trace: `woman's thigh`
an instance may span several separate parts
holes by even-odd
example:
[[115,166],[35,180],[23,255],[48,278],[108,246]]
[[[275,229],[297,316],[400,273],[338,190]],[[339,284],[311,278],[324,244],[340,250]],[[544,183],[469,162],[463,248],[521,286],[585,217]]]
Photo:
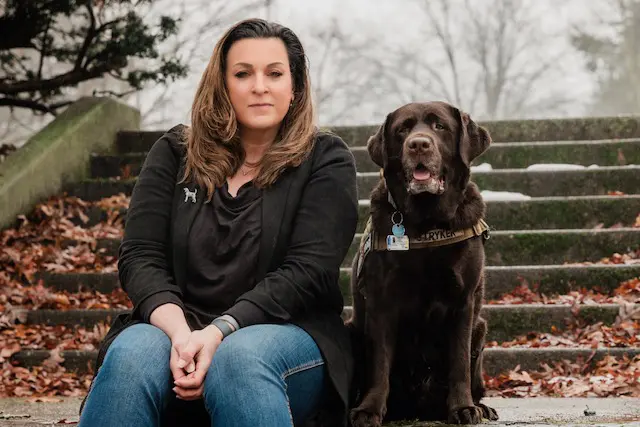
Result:
[[[214,401],[216,406],[235,398],[244,391],[244,399],[265,399],[271,397],[276,401],[280,397],[268,395],[283,391],[293,419],[297,421],[304,419],[315,411],[322,399],[325,377],[324,362],[320,351],[312,337],[299,327],[289,324],[262,324],[243,328],[225,338],[215,354],[205,382],[205,393],[213,390],[215,397]],[[261,405],[247,401],[247,408],[256,407]],[[235,387],[241,388],[237,393],[229,389]]]
[[[136,324],[126,328],[113,341],[106,353],[102,367],[106,367],[116,374],[138,374],[135,378],[151,378],[162,377],[167,380],[167,384],[170,385],[171,374],[169,366],[171,347],[171,341],[163,331],[155,326],[148,324]],[[135,379],[127,376],[126,382]]]
[[171,342],[163,331],[151,324],[136,324],[127,328],[116,337],[109,347],[104,360],[91,387],[83,413],[84,421],[109,414],[110,417],[128,417],[145,419],[158,416],[170,396],[172,385],[172,377],[169,366]]

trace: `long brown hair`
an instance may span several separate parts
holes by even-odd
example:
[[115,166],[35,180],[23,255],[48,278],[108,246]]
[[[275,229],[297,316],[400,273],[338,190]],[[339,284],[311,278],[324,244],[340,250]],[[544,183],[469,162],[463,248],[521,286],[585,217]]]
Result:
[[238,137],[238,123],[227,90],[225,80],[226,56],[235,41],[248,38],[278,38],[283,41],[287,51],[293,83],[294,95],[293,104],[282,121],[276,140],[263,156],[258,174],[254,179],[254,185],[262,188],[273,184],[285,168],[298,166],[311,151],[317,129],[316,125],[306,56],[300,40],[290,29],[278,24],[260,19],[250,19],[239,22],[229,29],[217,43],[197,89],[191,112],[191,126],[184,128],[183,142],[187,147],[184,173],[181,182],[191,179],[207,191],[207,200],[211,200],[216,187],[222,186],[228,176],[233,176],[245,160],[245,154]]

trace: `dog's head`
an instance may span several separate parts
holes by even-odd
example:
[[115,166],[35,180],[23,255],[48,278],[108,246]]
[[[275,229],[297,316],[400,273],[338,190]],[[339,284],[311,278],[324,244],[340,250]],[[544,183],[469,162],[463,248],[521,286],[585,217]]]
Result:
[[409,103],[388,114],[384,123],[368,141],[367,148],[372,160],[384,170],[387,181],[398,180],[411,196],[426,194],[441,195],[450,190],[463,191],[469,180],[471,161],[480,155],[489,147],[491,140],[489,133],[483,128],[477,125],[467,114],[444,102]]

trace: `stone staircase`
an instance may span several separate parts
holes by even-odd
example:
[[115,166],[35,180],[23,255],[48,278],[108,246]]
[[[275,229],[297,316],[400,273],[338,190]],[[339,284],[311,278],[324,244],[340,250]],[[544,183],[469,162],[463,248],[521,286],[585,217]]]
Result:
[[[636,251],[640,248],[640,228],[633,226],[640,211],[640,165],[640,147],[640,129],[617,132],[613,122],[605,135],[591,122],[582,125],[578,122],[574,134],[582,140],[570,140],[572,133],[565,128],[554,131],[553,123],[538,122],[545,132],[534,132],[525,121],[520,132],[495,132],[493,145],[475,164],[488,163],[493,169],[474,168],[472,178],[482,190],[517,192],[532,197],[525,200],[487,200],[488,222],[494,230],[487,244],[487,300],[496,300],[525,283],[546,295],[565,294],[575,289],[585,288],[607,293],[618,287],[620,282],[640,276],[640,262],[615,264],[601,262],[603,258]],[[485,353],[486,375],[495,376],[519,365],[525,370],[536,370],[541,362],[589,360],[594,362],[606,356],[639,355],[640,347],[598,348],[585,347],[503,348],[499,344],[532,332],[549,332],[564,329],[568,323],[577,322],[613,324],[621,311],[621,305],[612,303],[574,306],[566,304],[486,304],[482,312],[489,322],[488,342],[496,341]],[[91,164],[91,178],[68,188],[68,194],[91,202],[122,193],[130,194],[146,153],[162,132],[126,132],[119,133],[112,155],[93,154]],[[333,128],[351,147],[357,162],[361,220],[357,232],[362,233],[368,212],[368,193],[378,180],[377,166],[371,162],[365,148],[367,137],[376,130],[372,127]],[[25,310],[20,315],[26,324],[82,326],[90,327],[100,322],[108,322],[123,309],[59,310]],[[39,276],[48,288],[73,292],[85,290],[107,293],[119,288],[116,272],[53,273],[42,271]],[[88,371],[95,357],[95,351],[62,351],[63,365],[69,370]],[[47,349],[30,349],[12,355],[13,362],[29,368],[39,365],[51,355]],[[347,312],[350,304],[348,293],[349,265],[361,235],[357,234],[350,252],[344,261],[341,282]],[[114,213],[98,207],[91,207],[86,224],[75,217],[74,221],[88,228],[113,217]],[[102,256],[116,256],[120,238],[98,239],[94,251]],[[550,170],[528,166],[541,163],[570,163],[586,167],[572,170]],[[127,208],[119,208],[114,216],[124,217]],[[69,240],[60,244],[72,246],[80,242]],[[565,140],[554,142],[554,134]],[[625,306],[626,313],[634,307]]]

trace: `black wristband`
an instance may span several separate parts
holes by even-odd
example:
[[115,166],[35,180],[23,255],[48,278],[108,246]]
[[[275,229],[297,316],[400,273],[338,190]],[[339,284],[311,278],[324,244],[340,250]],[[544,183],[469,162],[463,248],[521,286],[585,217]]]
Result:
[[226,337],[234,331],[233,327],[226,321],[224,319],[216,318],[210,323],[213,325],[217,327],[221,332],[224,338]]

